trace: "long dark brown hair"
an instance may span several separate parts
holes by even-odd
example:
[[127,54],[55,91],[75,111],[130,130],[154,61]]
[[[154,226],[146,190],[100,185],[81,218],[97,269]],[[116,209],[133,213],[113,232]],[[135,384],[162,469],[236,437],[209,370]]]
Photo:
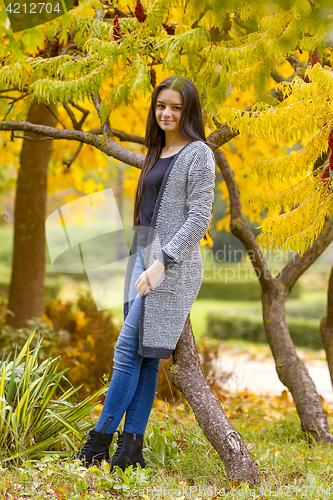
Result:
[[[188,77],[176,75],[173,75],[162,81],[154,90],[152,94],[151,103],[147,118],[145,140],[145,145],[148,151],[142,167],[135,198],[133,224],[133,228],[140,225],[140,214],[143,186],[148,173],[155,164],[160,156],[162,148],[165,146],[165,132],[160,127],[156,119],[156,103],[159,92],[164,89],[169,89],[177,91],[181,94],[183,99],[182,112],[179,124],[179,131],[182,137],[193,141],[199,140],[210,146],[212,145],[206,139],[200,100],[198,92],[194,84]],[[203,238],[207,240],[207,233],[211,237],[209,229]]]

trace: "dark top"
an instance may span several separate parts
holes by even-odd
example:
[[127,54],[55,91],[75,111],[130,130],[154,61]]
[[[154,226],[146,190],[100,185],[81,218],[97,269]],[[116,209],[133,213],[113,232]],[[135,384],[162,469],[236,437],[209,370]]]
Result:
[[146,246],[147,244],[148,233],[155,205],[163,179],[168,168],[175,155],[165,158],[158,158],[155,164],[148,173],[143,187],[141,203],[140,218],[140,226],[138,230],[138,234],[137,241],[138,245]]

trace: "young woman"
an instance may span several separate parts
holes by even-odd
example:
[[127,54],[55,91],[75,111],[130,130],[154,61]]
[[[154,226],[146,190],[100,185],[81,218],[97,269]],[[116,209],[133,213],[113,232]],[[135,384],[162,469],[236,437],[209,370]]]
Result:
[[147,121],[145,143],[148,149],[139,180],[134,207],[134,234],[131,244],[125,277],[124,323],[115,348],[113,374],[101,415],[95,428],[91,430],[83,447],[74,457],[80,459],[87,465],[109,459],[109,448],[114,433],[126,412],[124,430],[120,437],[117,450],[111,460],[111,470],[117,465],[124,469],[129,465],[146,465],[142,454],[143,438],[156,393],[159,362],[161,358],[168,359],[175,348],[190,310],[202,283],[202,261],[199,245],[209,227],[213,203],[215,179],[215,163],[214,156],[206,141],[199,95],[197,90],[190,78],[175,75],[166,79],[154,89]]

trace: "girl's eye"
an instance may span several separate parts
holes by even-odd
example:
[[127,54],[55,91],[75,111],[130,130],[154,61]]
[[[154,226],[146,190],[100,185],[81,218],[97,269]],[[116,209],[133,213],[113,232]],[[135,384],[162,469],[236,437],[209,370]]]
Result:
[[[180,107],[176,106],[174,106],[174,109],[178,110],[182,109]],[[161,104],[156,107],[163,107],[165,106]]]

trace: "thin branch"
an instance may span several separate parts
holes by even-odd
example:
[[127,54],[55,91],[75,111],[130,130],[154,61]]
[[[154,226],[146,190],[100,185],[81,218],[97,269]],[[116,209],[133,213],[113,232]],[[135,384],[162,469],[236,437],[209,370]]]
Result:
[[51,137],[47,137],[39,139],[35,139],[27,136],[23,136],[17,135],[12,134],[11,141],[15,141],[13,140],[17,138],[21,138],[23,139],[37,142],[49,140],[53,140],[55,139]]
[[[16,102],[24,98],[28,95],[29,95],[29,92],[25,92],[25,93],[18,97],[8,96],[0,96],[0,98],[12,99],[12,103]],[[16,89],[11,89],[14,90]]]
[[71,100],[70,99],[70,104],[84,114],[89,114],[89,110],[88,110],[84,108],[78,104]]
[[[113,128],[111,128],[112,135],[118,138],[122,141],[126,141],[140,144],[145,145],[145,139],[144,137],[126,133]],[[102,135],[103,131],[101,127],[97,128],[93,128],[88,131],[91,134],[98,135]]]
[[12,88],[0,90],[0,94],[1,93],[7,92],[14,91],[18,90],[18,86],[15,86]]
[[289,55],[287,58],[287,60],[291,65],[294,69],[295,73],[299,73],[301,69],[303,69],[299,61],[296,56],[292,55]]
[[12,103],[7,112],[5,116],[4,117],[4,121],[6,119],[8,115],[11,111],[14,105],[13,103]]
[[98,7],[96,10],[94,17],[95,18],[99,20],[100,21],[104,21],[104,11],[102,6],[102,8]]
[[276,71],[272,70],[270,73],[270,75],[276,83],[278,83],[285,82],[286,80],[281,74]]
[[111,128],[112,134],[118,138],[122,141],[126,141],[140,144],[145,145],[145,138],[141,136],[136,135],[123,132],[116,129]]
[[102,125],[103,133],[106,137],[111,138],[112,134],[111,127],[109,119],[106,120],[105,123],[102,123],[101,114],[100,115],[101,106],[101,102],[102,102],[98,91],[95,96],[93,92],[94,91],[90,91],[91,98],[94,105],[96,109]]
[[78,45],[75,43],[71,43],[69,44],[61,50],[61,55],[68,54],[66,53],[70,50],[78,49]]
[[290,291],[298,279],[315,261],[329,245],[333,240],[333,222],[327,219],[326,220],[322,232],[314,241],[310,248],[304,253],[302,257],[297,253],[291,260],[280,272],[276,277],[275,280],[279,281],[285,285]]
[[267,263],[261,250],[255,239],[254,235],[244,219],[241,210],[241,205],[238,187],[229,164],[223,153],[219,148],[214,151],[216,162],[222,173],[228,189],[230,201],[230,214],[231,218],[230,223],[230,230],[243,244],[251,260],[256,273],[264,291],[275,284],[274,282],[269,269]]
[[17,83],[15,86],[14,84],[14,87],[7,89],[0,90],[0,93],[8,92],[13,91],[28,92],[28,86],[23,87],[22,89],[19,89],[19,87]]
[[66,129],[65,125],[63,123],[60,119],[52,110],[46,103],[45,106],[50,112],[59,122],[63,127],[65,129]]
[[16,98],[9,96],[0,96],[0,98],[12,99],[12,101],[10,104],[10,106],[6,114],[3,119],[5,120],[13,108],[15,102],[19,101],[20,100],[25,98],[25,97],[30,94],[27,92],[22,95]]
[[70,103],[77,109],[81,112],[83,113],[83,115],[80,120],[79,123],[76,119],[74,114],[67,104],[63,105],[71,119],[73,126],[75,130],[82,130],[82,126],[90,111],[85,109],[80,106],[76,105],[71,101]]
[[114,10],[115,14],[119,16],[120,17],[134,17],[134,15],[131,10],[131,14],[126,13],[119,8],[120,7],[114,6]]
[[83,143],[81,142],[78,147],[77,150],[71,159],[67,161],[64,160],[63,163],[65,166],[66,164],[68,169],[69,169],[71,165],[75,160],[79,154],[83,146]]

